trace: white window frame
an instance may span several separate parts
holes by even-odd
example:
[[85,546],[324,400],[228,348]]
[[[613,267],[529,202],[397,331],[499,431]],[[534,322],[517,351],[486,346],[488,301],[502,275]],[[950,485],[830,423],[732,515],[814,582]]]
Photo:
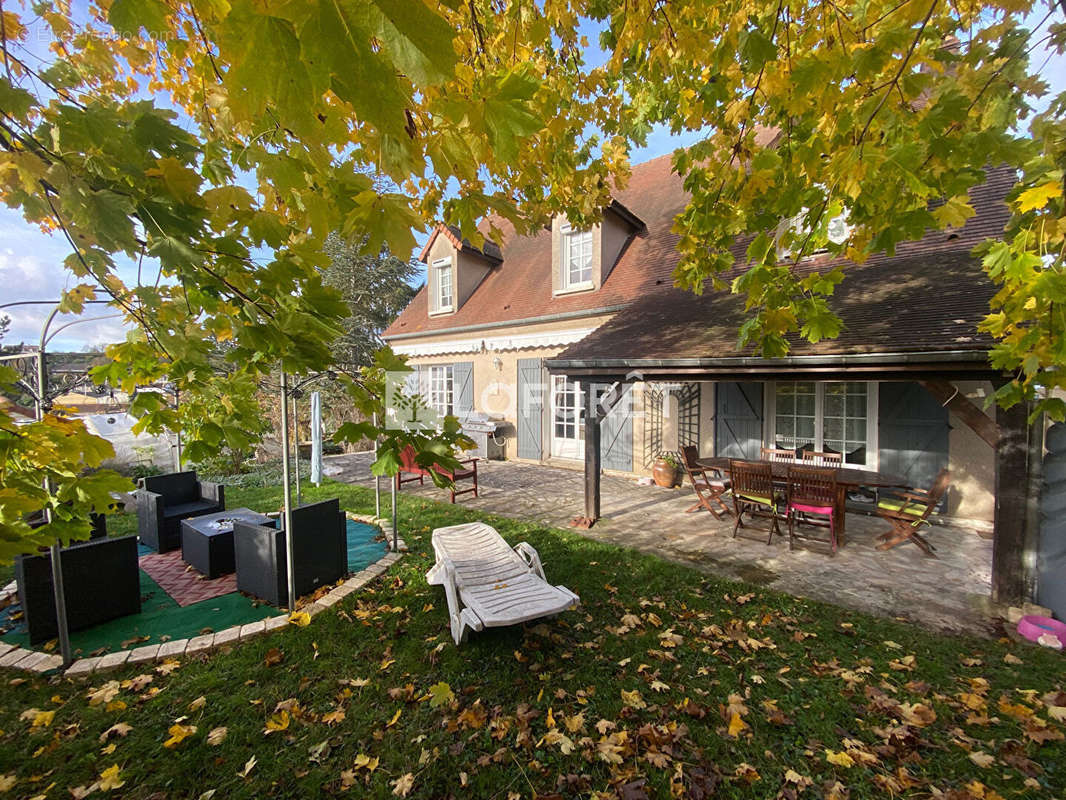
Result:
[[445,365],[433,365],[428,367],[428,382],[426,396],[427,405],[442,417],[453,414],[454,404],[454,390],[453,369],[451,364]]
[[[429,279],[432,296],[432,308],[431,313],[436,314],[449,313],[454,311],[455,303],[455,285],[453,265],[450,257],[435,260],[431,263]],[[447,303],[442,302],[443,277],[447,274],[449,294]]]
[[[809,212],[809,208],[804,207],[801,212],[793,217],[782,220],[779,224],[776,232],[775,243],[777,258],[779,262],[794,259],[794,251],[785,249],[781,242],[786,233],[793,232],[793,241],[795,245],[801,245],[811,229],[805,223],[805,218]],[[842,221],[844,235],[835,237],[830,234],[828,238],[832,243],[840,245],[850,238],[853,228],[848,221],[848,213],[846,208],[842,213],[831,218],[827,224],[827,229],[831,228],[835,223]],[[828,247],[822,247],[804,255],[801,261],[805,261],[829,252]]]
[[[820,451],[824,446],[824,424],[825,386],[830,383],[865,383],[867,392],[866,419],[866,464],[843,463],[842,467],[874,471],[879,469],[879,446],[878,431],[879,411],[878,407],[879,383],[875,381],[815,381],[815,429],[814,446]],[[766,382],[766,390],[764,394],[764,424],[763,447],[773,448],[776,444],[776,397],[777,381]]]
[[[590,289],[594,287],[595,242],[592,230],[577,230],[566,224],[561,227],[562,240],[562,263],[560,267],[560,285],[563,291],[577,291]],[[577,243],[584,247],[586,236],[589,249],[589,263],[588,268],[589,276],[588,280],[575,282],[571,281],[572,251]]]

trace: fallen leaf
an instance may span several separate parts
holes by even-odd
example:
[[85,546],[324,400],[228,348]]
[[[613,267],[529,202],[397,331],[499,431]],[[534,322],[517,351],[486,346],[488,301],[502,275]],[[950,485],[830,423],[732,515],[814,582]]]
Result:
[[975,751],[970,753],[969,754],[969,759],[979,767],[986,768],[990,767],[996,761],[993,755],[980,751]]
[[394,796],[405,797],[409,794],[413,787],[414,783],[414,775],[409,772],[392,782],[393,789],[392,793]]
[[621,697],[625,705],[637,709],[647,708],[647,705],[640,694],[639,690],[625,691],[627,690],[621,690]]
[[309,625],[311,621],[310,615],[306,612],[295,612],[289,615],[288,623],[300,627],[305,627]]
[[264,659],[265,666],[274,666],[282,662],[284,658],[283,652],[278,647],[273,647],[268,650]]
[[248,776],[255,767],[257,763],[257,758],[254,754],[248,760],[241,771],[237,773],[238,777],[247,778]]
[[449,684],[444,682],[439,682],[429,688],[430,701],[430,707],[435,708],[448,705],[456,698]]
[[162,675],[168,675],[180,667],[180,662],[173,659],[166,659],[165,661],[155,667],[156,672]]
[[728,729],[728,735],[735,738],[744,730],[749,728],[748,724],[744,722],[739,713],[734,712],[731,717]]
[[363,769],[369,772],[373,772],[379,765],[379,757],[370,757],[365,754],[361,753],[356,756],[354,764],[354,769],[358,770]]
[[99,741],[102,743],[113,736],[118,736],[125,737],[133,727],[122,722],[113,725],[104,731],[99,737]]
[[279,713],[274,714],[267,720],[263,735],[268,735],[274,732],[287,730],[290,723],[290,715],[288,711],[283,710]]
[[117,789],[125,785],[125,781],[119,777],[120,769],[119,764],[115,764],[100,773],[98,784],[100,789],[107,791]]
[[194,711],[198,710],[202,708],[206,705],[206,697],[202,695],[191,702],[188,707],[189,711]]
[[171,737],[164,742],[164,748],[172,749],[177,746],[185,739],[192,735],[197,731],[197,727],[193,725],[174,724],[167,730]]
[[212,746],[218,746],[224,741],[228,733],[228,728],[224,726],[214,728],[210,731],[207,737],[207,743]]
[[848,768],[853,767],[855,763],[851,756],[844,752],[836,752],[826,748],[825,753],[826,760],[830,763],[841,767]]

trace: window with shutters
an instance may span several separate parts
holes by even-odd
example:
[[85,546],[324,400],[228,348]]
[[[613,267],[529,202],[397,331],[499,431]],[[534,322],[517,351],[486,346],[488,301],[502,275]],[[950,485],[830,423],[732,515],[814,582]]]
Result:
[[798,381],[773,383],[767,400],[768,431],[772,432],[772,439],[764,444],[777,449],[804,450],[844,454],[844,461],[847,466],[877,469],[877,384],[873,382],[828,382]]
[[427,405],[442,416],[453,414],[453,370],[451,364],[442,366],[429,366],[428,392]]

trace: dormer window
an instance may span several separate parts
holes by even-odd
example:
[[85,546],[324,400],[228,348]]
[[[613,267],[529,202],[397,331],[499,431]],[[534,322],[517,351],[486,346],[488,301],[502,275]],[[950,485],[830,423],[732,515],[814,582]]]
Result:
[[433,313],[446,313],[454,310],[454,300],[452,258],[443,258],[433,261],[430,267],[430,284],[433,302]]
[[593,287],[593,234],[592,230],[578,231],[567,225],[561,229],[564,238],[563,257],[562,282],[564,290],[575,290]]
[[[810,228],[805,220],[810,209],[804,208],[799,214],[784,220],[779,225],[776,233],[778,261],[782,261],[794,257],[796,249],[802,246],[810,233]],[[822,220],[827,241],[837,245],[843,245],[851,236],[852,228],[848,220],[848,214],[846,209],[841,213]],[[828,247],[819,247],[805,254],[803,258],[809,258],[830,252]]]

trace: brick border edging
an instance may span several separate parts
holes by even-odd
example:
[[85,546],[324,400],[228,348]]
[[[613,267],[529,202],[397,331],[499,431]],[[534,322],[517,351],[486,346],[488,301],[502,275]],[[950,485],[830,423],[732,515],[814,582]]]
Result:
[[[181,656],[209,652],[223,646],[252,638],[286,627],[289,623],[289,613],[284,613],[258,621],[230,627],[219,632],[113,652],[102,656],[78,658],[62,673],[67,677],[83,677],[125,665],[161,661]],[[407,550],[406,542],[397,537],[397,551],[391,552],[341,583],[315,602],[296,609],[313,617],[364,586],[387,571]],[[0,668],[7,667],[38,674],[59,670],[62,666],[62,659],[60,655],[0,644]],[[391,551],[393,530],[391,520],[345,512],[346,518],[378,526],[385,535],[386,548]],[[13,593],[16,584],[13,582],[0,591],[0,600]]]

